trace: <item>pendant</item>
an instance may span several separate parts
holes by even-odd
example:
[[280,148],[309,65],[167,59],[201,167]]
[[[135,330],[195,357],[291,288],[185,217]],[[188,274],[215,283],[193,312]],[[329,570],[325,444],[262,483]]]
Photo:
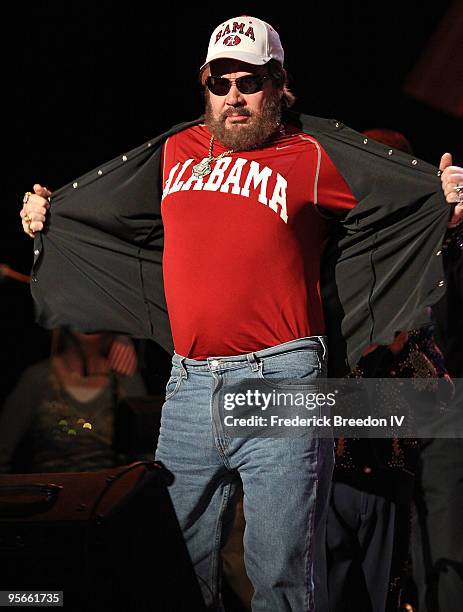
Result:
[[210,157],[208,158],[204,158],[201,162],[194,166],[193,167],[192,171],[193,175],[197,178],[200,178],[207,175],[211,173],[212,170],[210,162],[212,158]]

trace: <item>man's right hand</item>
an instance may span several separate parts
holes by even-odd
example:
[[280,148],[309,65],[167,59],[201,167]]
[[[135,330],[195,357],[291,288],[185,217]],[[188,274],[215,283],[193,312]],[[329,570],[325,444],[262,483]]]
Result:
[[51,195],[51,192],[46,188],[36,183],[33,187],[33,193],[27,198],[27,202],[23,204],[23,206],[20,212],[24,232],[31,237],[34,237],[36,232],[43,229],[48,208],[49,210],[50,204],[48,199]]

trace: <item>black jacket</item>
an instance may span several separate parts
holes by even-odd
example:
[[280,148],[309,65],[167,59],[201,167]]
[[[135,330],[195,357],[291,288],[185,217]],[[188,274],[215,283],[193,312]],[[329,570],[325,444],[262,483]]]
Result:
[[[322,262],[322,287],[330,354],[330,374],[341,375],[357,362],[364,347],[372,343],[390,344],[397,330],[414,329],[428,322],[423,308],[438,301],[445,292],[444,275],[440,253],[450,208],[445,201],[437,168],[403,153],[371,140],[336,121],[289,113],[285,119],[299,125],[303,131],[319,141],[346,180],[358,203],[336,226]],[[164,294],[162,272],[163,230],[160,208],[162,190],[160,164],[162,144],[168,136],[199,123],[199,119],[193,122],[177,125],[168,132],[91,171],[53,193],[47,227],[35,237],[31,288],[35,302],[37,323],[49,328],[65,325],[82,332],[113,331],[136,337],[152,339],[171,352],[172,341]]]

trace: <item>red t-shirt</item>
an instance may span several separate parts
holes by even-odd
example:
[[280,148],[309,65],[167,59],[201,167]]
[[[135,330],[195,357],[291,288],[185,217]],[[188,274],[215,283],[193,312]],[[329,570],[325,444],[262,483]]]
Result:
[[[314,204],[344,214],[357,203],[349,188],[319,143],[293,126],[285,126],[286,132],[259,150],[233,153],[211,164],[213,172],[199,180],[192,176],[192,167],[207,156],[211,134],[206,126],[199,125],[175,134],[165,142],[163,152],[163,184],[162,215],[165,231],[163,264],[165,291],[175,349],[178,354],[195,359],[247,353],[302,337],[325,334],[320,291],[320,261],[328,225]],[[216,156],[227,150],[215,140],[212,154]]]

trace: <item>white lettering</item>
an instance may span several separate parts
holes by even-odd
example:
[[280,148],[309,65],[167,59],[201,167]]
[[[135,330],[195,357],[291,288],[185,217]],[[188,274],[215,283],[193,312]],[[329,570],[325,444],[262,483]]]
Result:
[[376,418],[369,416],[362,418],[345,418],[335,414],[334,419],[334,426],[337,427],[387,427],[387,420],[384,418]]
[[168,195],[170,186],[174,176],[180,164],[180,162],[179,162],[172,168],[170,172],[163,192],[162,199],[166,197]]
[[[234,160],[230,157],[226,157],[213,163],[212,172],[206,177],[197,177],[192,174],[182,180],[188,173],[189,168],[194,160],[190,159],[186,160],[180,168],[180,161],[171,169],[163,191],[162,199],[171,194],[181,191],[195,190],[216,191],[238,195],[249,198],[251,189],[255,191],[259,202],[266,205],[279,215],[284,222],[288,224],[287,195],[288,182],[281,174],[276,173],[276,181],[271,199],[266,196],[269,186],[269,180],[273,173],[272,169],[266,166],[262,168],[258,162],[240,158]],[[247,176],[243,171],[249,161],[249,166]]]
[[281,219],[287,224],[288,219],[286,203],[286,195],[287,181],[277,172],[277,179],[274,191],[271,199],[268,204],[270,208],[276,212],[278,212],[278,208],[277,205],[280,204],[281,208],[280,215]]
[[231,192],[233,194],[240,194],[240,187],[241,173],[244,166],[247,162],[247,160],[242,158],[238,158],[230,171],[228,177],[220,189],[221,192],[228,193],[229,191],[229,186],[233,185]]
[[248,197],[250,196],[249,188],[252,181],[255,190],[260,183],[261,185],[260,193],[258,197],[258,201],[266,205],[268,200],[266,194],[268,180],[272,173],[271,169],[265,166],[260,172],[260,165],[254,161],[250,161],[250,168],[244,185],[241,191],[241,195]]
[[232,157],[226,157],[215,162],[213,169],[207,182],[204,184],[203,191],[217,191],[220,187],[223,181],[225,172],[232,161]]
[[170,189],[169,190],[169,194],[175,193],[176,192],[180,190],[184,182],[180,180],[188,167],[193,161],[193,159],[188,159],[190,160],[185,161],[174,183]]

